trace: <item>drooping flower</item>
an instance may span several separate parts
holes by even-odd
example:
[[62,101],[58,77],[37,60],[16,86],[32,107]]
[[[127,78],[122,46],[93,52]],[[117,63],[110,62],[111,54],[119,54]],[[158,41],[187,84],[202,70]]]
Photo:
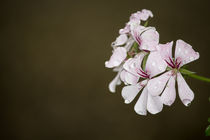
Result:
[[173,42],[168,43],[163,45],[159,45],[160,52],[162,59],[166,62],[168,66],[171,70],[167,72],[156,78],[152,79],[148,82],[148,90],[151,95],[156,96],[160,95],[162,92],[161,98],[162,102],[166,105],[172,105],[175,100],[176,96],[175,84],[175,80],[177,79],[178,87],[178,93],[181,100],[185,106],[189,106],[189,105],[192,101],[194,98],[194,94],[179,71],[182,66],[191,62],[199,58],[199,53],[194,51],[192,48],[193,47],[182,40],[177,40],[176,42],[175,57],[173,60],[172,53],[172,48]]
[[[165,62],[162,59],[159,52],[157,51],[153,51],[155,52],[150,52],[146,64],[145,69],[144,71],[141,67],[141,63],[143,58],[145,54],[145,52],[141,53],[134,58],[129,58],[131,59],[127,60],[123,66],[126,72],[131,74],[134,76],[131,78],[135,78],[137,82],[130,85],[126,86],[122,89],[122,96],[124,99],[126,104],[127,104],[133,101],[133,100],[142,89],[144,89],[143,90],[134,108],[135,112],[141,115],[146,115],[148,110],[151,114],[155,114],[161,111],[163,107],[163,103],[161,101],[160,96],[155,96],[151,95],[147,88],[147,83],[155,76],[165,71],[167,66]],[[133,81],[128,77],[127,80],[125,77],[124,81],[125,80],[124,82],[129,83],[129,81]],[[140,77],[141,78],[145,79],[144,80],[140,82],[138,82]]]

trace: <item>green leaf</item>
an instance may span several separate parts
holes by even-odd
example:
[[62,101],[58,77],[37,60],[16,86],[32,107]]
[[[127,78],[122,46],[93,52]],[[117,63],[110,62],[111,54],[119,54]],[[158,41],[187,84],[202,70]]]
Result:
[[210,124],[206,129],[205,134],[206,132],[206,136],[210,136]]
[[210,118],[208,118],[208,122],[210,123]]
[[179,71],[183,74],[186,75],[194,74],[196,73],[183,68],[182,67]]

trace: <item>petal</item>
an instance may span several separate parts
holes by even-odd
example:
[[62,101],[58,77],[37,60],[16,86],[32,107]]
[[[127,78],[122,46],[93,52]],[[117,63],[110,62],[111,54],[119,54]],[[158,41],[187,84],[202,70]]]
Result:
[[136,76],[132,74],[131,73],[126,71],[127,70],[123,70],[120,75],[122,81],[127,85],[128,84],[132,84],[133,85],[137,84],[138,80],[139,80],[139,76]]
[[148,93],[148,95],[147,108],[148,112],[150,112],[152,114],[156,114],[162,111],[163,107],[163,102],[162,104],[160,96],[153,96]]
[[118,72],[118,73],[114,79],[110,82],[109,87],[110,92],[114,93],[116,90],[116,86],[121,84],[120,77],[120,72]]
[[175,82],[175,78],[174,76],[170,76],[172,77],[170,78],[164,91],[161,96],[161,101],[162,99],[163,104],[170,106],[174,103],[176,96]]
[[172,71],[169,71],[157,77],[150,80],[149,81],[147,86],[148,90],[148,91],[152,96],[156,96],[160,95],[164,88],[167,82],[171,76]]
[[176,42],[175,57],[180,63],[181,61],[180,67],[184,65],[185,64],[189,63],[199,58],[199,53],[194,51],[195,50],[193,50],[191,45],[187,43],[182,40],[177,40]]
[[139,14],[140,20],[146,21],[149,17],[153,17],[153,15],[151,11],[146,9],[143,9]]
[[147,73],[151,76],[149,77],[153,77],[165,71],[167,66],[166,62],[164,61],[160,55],[159,51],[153,51],[155,52],[150,52],[150,53],[147,60],[146,64],[146,68],[145,68]]
[[185,80],[180,73],[177,73],[177,78],[178,88],[179,96],[181,100],[185,106],[189,106],[192,101],[194,98],[194,94],[193,92],[188,85]]
[[170,42],[165,44],[160,44],[158,45],[158,49],[163,60],[165,60],[169,62],[170,62],[169,58],[172,58],[172,51],[173,41]]
[[111,55],[110,60],[105,62],[105,67],[110,68],[116,67],[120,65],[125,59],[127,55],[127,52],[125,48],[123,47],[119,47],[115,49],[114,50],[112,56]]
[[120,35],[118,38],[117,36],[116,40],[110,45],[114,47],[115,46],[119,46],[125,44],[127,42],[128,38],[126,34],[124,34]]
[[138,44],[140,46],[142,41],[141,38],[141,33],[146,30],[149,29],[145,27],[140,25],[136,26],[133,25],[132,28],[131,34],[134,39]]
[[135,112],[140,115],[147,115],[147,110],[146,112],[147,106],[148,92],[147,88],[144,88],[139,98],[134,107]]
[[126,81],[125,83],[125,79],[126,71],[124,70],[122,70],[120,74],[120,77],[121,81],[122,81],[127,85]]
[[127,104],[131,103],[136,96],[139,92],[145,85],[145,82],[147,81],[143,81],[139,83],[138,83],[135,85],[125,86],[122,90],[122,96],[124,99],[126,104]]
[[140,49],[143,50],[153,51],[157,49],[156,48],[159,42],[159,33],[154,29],[156,28],[151,28],[147,30],[141,34],[141,40]]
[[122,29],[119,30],[119,34],[128,34],[130,31],[130,25],[129,24],[125,24],[127,25]]
[[145,53],[141,53],[137,55],[133,58],[128,59],[124,64],[123,67],[125,70],[131,73],[136,76],[139,76],[137,73],[140,68],[141,70],[141,64],[143,59],[145,55]]
[[128,24],[130,28],[131,33],[133,30],[134,30],[139,27],[144,28],[146,27],[140,25],[140,20],[139,20],[135,18],[131,19],[128,23]]

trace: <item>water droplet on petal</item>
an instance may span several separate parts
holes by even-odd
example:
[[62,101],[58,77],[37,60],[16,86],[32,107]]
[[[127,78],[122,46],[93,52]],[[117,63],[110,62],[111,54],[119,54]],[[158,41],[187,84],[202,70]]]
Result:
[[161,66],[159,66],[159,70],[162,71],[163,69],[163,67]]
[[135,66],[133,62],[131,65],[131,68],[134,68]]
[[115,46],[115,42],[113,42],[112,41],[111,46]]
[[152,66],[155,66],[157,64],[154,62],[152,62]]
[[189,106],[191,102],[189,99],[185,99],[182,101],[185,106]]
[[190,59],[190,61],[193,61],[194,59],[195,58],[191,56]]
[[185,50],[185,54],[188,54],[188,52],[189,51]]
[[130,101],[126,99],[124,102],[125,104],[129,104],[130,102]]

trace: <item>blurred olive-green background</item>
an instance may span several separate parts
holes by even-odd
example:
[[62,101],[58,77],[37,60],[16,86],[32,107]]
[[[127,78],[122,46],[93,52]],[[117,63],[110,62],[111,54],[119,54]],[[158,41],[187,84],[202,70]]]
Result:
[[109,59],[112,49],[109,44],[118,36],[118,30],[123,27],[128,20],[130,14],[144,8],[152,10],[154,17],[149,23],[151,26],[155,26],[160,34],[160,42],[165,43],[173,40],[182,39],[191,44],[195,50],[200,51],[200,59],[190,64],[189,69],[205,76],[210,76],[209,54],[210,50],[210,2],[207,0],[160,0],[114,0],[110,1],[90,0],[36,0],[32,1],[28,0],[20,0],[16,1],[8,0],[1,3],[1,40],[0,44],[1,95],[0,99],[1,111],[1,140],[95,140],[187,140],[194,139],[199,140],[206,139],[204,131],[208,124],[207,119],[210,115],[210,104],[208,101],[210,86],[209,84],[188,78],[187,81],[195,94],[195,98],[190,107],[185,107],[181,102],[178,96],[175,103],[170,107],[165,106],[162,112],[156,115],[140,116],[135,113],[133,109],[134,103],[126,105],[120,95],[121,87],[117,88],[117,94],[111,94],[107,87],[109,83],[115,75],[111,69],[104,68],[104,62]]

